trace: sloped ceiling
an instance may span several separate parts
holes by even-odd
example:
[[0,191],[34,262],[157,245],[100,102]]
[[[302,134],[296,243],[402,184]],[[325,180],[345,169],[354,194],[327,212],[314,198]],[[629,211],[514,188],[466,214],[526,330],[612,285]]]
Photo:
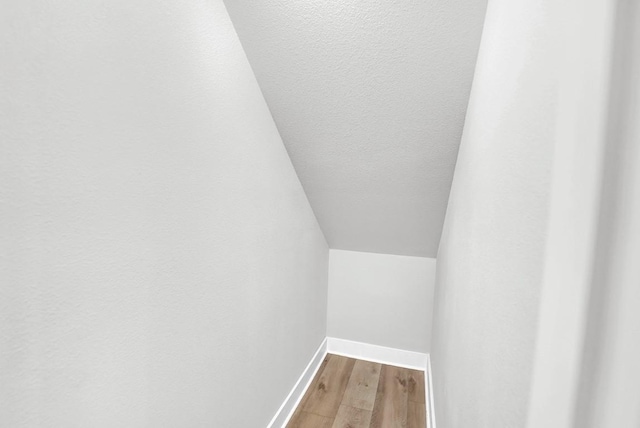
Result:
[[487,0],[377,0],[225,0],[227,8],[305,191],[331,248],[394,254],[436,257],[471,85]]

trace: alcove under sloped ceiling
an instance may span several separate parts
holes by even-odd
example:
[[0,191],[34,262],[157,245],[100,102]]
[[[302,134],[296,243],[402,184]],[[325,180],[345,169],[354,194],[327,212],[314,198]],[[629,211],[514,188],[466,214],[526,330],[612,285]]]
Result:
[[382,1],[346,0],[224,0],[227,8],[305,191],[331,248],[393,254],[435,257],[440,239],[483,24],[486,0],[394,0]]

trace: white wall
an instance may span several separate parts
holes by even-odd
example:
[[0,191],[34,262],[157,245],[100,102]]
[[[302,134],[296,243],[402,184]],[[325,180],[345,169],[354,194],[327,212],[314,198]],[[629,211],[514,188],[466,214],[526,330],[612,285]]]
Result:
[[394,348],[419,352],[429,352],[433,301],[433,292],[436,263],[436,259],[349,251],[330,249],[327,329],[328,336]]
[[[640,71],[640,3],[631,1],[620,1],[618,5],[616,22],[605,22],[605,29],[615,28],[616,34],[614,69],[609,133],[600,142],[607,151],[603,197],[596,260],[599,275],[595,275],[592,294],[590,344],[584,359],[594,361],[593,365],[586,364],[582,371],[582,399],[576,409],[576,427],[609,427],[632,428],[640,426],[640,339],[640,267],[638,263],[640,252],[640,82],[638,78]],[[584,382],[584,377],[590,377],[589,382]]]
[[433,344],[431,352],[437,424],[440,428],[497,427],[525,427],[531,378],[545,240],[556,101],[556,28],[552,16],[552,1],[533,2],[506,0],[491,0],[488,6],[476,70],[438,257],[434,310]]
[[563,75],[553,179],[552,201],[532,394],[527,427],[531,428],[606,427],[632,428],[640,426],[640,368],[637,363],[640,359],[640,270],[637,263],[640,250],[640,125],[640,86],[637,79],[640,63],[637,53],[640,46],[640,5],[636,2],[599,0],[563,2],[565,16],[571,16],[562,64]]
[[0,236],[0,426],[101,427],[178,426],[265,427],[326,334],[326,300],[328,249],[221,1],[166,2],[89,0],[80,2],[13,2],[3,5],[0,20]]

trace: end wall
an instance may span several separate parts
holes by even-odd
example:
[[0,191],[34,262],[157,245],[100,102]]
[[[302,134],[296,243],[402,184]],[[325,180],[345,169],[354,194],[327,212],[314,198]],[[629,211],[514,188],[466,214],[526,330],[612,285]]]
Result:
[[331,249],[330,254],[329,271],[328,336],[382,346],[425,353],[429,352],[436,260],[428,258],[359,252]]

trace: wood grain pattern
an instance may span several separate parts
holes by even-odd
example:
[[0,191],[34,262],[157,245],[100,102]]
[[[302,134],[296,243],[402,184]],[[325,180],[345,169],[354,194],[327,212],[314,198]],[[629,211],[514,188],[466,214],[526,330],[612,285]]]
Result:
[[[311,394],[308,392],[315,390],[322,374],[332,355],[327,354],[323,360],[306,392],[287,425],[287,428],[302,428],[311,427],[313,422],[306,414],[303,418],[302,409],[311,398]],[[311,420],[308,422],[304,421]]]
[[286,428],[424,428],[426,424],[426,409],[423,372],[358,360],[327,354],[289,423]]
[[377,394],[372,415],[371,428],[407,428],[407,406],[408,404],[407,369],[391,366],[383,365],[381,371]]
[[311,395],[309,399],[302,408],[302,411],[328,417],[335,418],[341,402],[352,371],[355,364],[355,360],[346,357],[331,355],[320,377],[319,382],[315,385],[315,389],[310,391]]
[[290,421],[287,425],[287,428],[331,428],[333,423],[333,418],[324,417],[310,413],[300,411],[302,412],[296,412]]
[[334,422],[331,428],[369,428],[372,414],[371,411],[343,405],[340,405],[339,409]]
[[382,366],[379,364],[365,361],[357,360],[355,364],[341,404],[348,406],[366,410],[373,410],[381,370]]
[[411,401],[408,401],[407,412],[407,427],[424,427],[426,423],[426,403],[419,403]]
[[315,376],[304,395],[295,412],[301,411],[306,406],[308,401],[311,399],[311,395],[309,392],[317,389],[317,385],[328,363],[332,356],[331,354],[327,354],[323,360]]
[[424,372],[413,370],[408,370],[408,400],[416,403],[420,403],[424,404],[426,402],[425,393],[425,383]]

